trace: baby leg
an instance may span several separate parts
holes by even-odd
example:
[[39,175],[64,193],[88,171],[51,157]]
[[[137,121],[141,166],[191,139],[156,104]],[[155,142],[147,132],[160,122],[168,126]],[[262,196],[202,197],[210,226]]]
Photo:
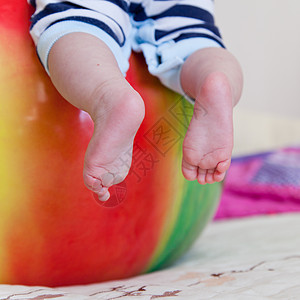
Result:
[[94,122],[94,132],[85,155],[83,175],[85,185],[91,190],[97,194],[100,200],[107,200],[110,195],[107,189],[112,185],[121,182],[129,172],[134,137],[144,117],[144,102],[136,91],[128,84],[120,70],[113,54],[106,44],[94,36],[84,33],[72,33],[64,36],[57,41],[51,49],[48,61],[50,76],[55,86],[64,98],[76,107],[85,111],[89,114]]
[[230,164],[233,145],[233,130],[232,111],[234,106],[238,101],[241,95],[242,85],[242,73],[239,65],[235,58],[226,50],[222,48],[206,48],[194,52],[185,62],[182,67],[181,74],[181,85],[186,94],[195,100],[194,112],[183,143],[183,151],[182,172],[186,179],[191,180],[197,179],[200,184],[217,182],[222,181]]

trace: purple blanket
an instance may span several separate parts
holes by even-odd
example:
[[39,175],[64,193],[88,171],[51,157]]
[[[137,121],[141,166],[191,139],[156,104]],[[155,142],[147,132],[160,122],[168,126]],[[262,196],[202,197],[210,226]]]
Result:
[[227,174],[224,184],[224,188],[219,208],[214,219],[219,219],[239,217],[262,214],[270,214],[300,211],[300,148],[286,148],[272,152],[264,153],[232,159],[232,164]]

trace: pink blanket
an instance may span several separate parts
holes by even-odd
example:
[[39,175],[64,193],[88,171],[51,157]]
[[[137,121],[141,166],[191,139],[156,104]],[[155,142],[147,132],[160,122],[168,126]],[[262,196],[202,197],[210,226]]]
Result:
[[293,148],[287,148],[271,152],[236,158],[232,160],[232,164],[225,179],[223,192],[219,208],[214,219],[219,219],[239,217],[263,214],[270,214],[300,211],[300,147]]

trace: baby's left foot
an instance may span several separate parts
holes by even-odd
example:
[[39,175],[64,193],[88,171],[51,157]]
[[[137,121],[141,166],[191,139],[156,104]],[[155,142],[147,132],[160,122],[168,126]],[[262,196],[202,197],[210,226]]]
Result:
[[185,178],[189,180],[197,180],[201,184],[219,182],[223,180],[226,172],[230,165],[233,142],[233,128],[232,111],[233,109],[231,89],[227,78],[224,73],[214,72],[207,76],[196,99],[194,109],[194,113],[187,131],[183,144],[183,152],[182,171]]

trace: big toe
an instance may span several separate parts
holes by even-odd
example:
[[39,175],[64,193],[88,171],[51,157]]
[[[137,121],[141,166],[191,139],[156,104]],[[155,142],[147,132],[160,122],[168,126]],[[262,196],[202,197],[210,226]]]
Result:
[[182,162],[182,172],[185,178],[188,180],[192,181],[197,179],[197,171],[198,167],[190,164],[183,159]]
[[99,200],[105,202],[103,201],[107,201],[110,197],[110,194],[108,190],[105,190],[107,191],[103,194],[99,194],[101,195],[97,194]]

